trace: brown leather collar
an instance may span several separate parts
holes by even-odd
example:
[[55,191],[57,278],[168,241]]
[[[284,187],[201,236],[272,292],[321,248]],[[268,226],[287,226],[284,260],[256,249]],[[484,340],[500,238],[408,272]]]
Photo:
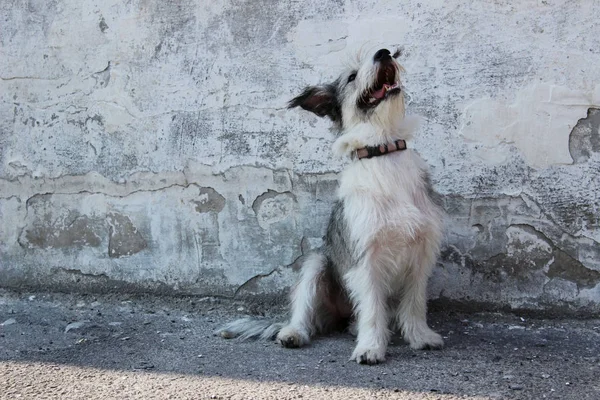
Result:
[[392,152],[406,150],[407,148],[406,141],[401,139],[395,141],[377,146],[367,146],[362,148],[356,149],[353,155],[360,160],[364,158],[370,158],[387,154]]

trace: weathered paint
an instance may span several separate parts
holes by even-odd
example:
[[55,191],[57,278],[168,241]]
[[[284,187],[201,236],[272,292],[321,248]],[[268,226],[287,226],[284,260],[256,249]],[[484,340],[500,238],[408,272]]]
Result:
[[346,162],[331,157],[328,123],[306,113],[285,109],[285,103],[306,85],[333,78],[346,57],[381,46],[402,47],[408,112],[425,117],[417,137],[411,143],[432,167],[432,181],[447,210],[447,229],[443,254],[431,282],[431,297],[522,308],[600,311],[600,85],[596,82],[600,72],[600,4],[584,1],[462,2],[457,0],[424,2],[334,1],[281,2],[253,1],[57,1],[1,2],[0,37],[0,285],[89,290],[144,290],[217,295],[278,294],[291,285],[304,254],[320,246],[336,186],[336,174]]

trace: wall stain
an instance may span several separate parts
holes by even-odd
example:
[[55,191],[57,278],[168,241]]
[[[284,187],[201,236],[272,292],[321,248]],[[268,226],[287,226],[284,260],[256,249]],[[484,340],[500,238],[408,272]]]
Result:
[[100,246],[104,229],[100,221],[96,220],[84,215],[82,216],[73,211],[69,211],[67,216],[54,219],[51,213],[44,215],[43,219],[38,219],[29,225],[18,239],[21,247],[28,248],[58,248],[79,247],[87,246],[96,247]]
[[140,252],[148,247],[146,240],[142,236],[129,217],[116,213],[109,213],[107,216],[109,227],[109,233],[108,254],[110,258],[118,258],[132,255]]
[[210,187],[201,187],[199,193],[200,200],[194,201],[192,202],[196,205],[195,210],[199,213],[203,213],[214,212],[218,213],[224,209],[225,205],[225,198],[219,193],[214,189]]
[[596,108],[589,108],[587,112],[587,117],[579,120],[569,136],[569,150],[575,164],[587,162],[594,153],[600,153],[600,109]]

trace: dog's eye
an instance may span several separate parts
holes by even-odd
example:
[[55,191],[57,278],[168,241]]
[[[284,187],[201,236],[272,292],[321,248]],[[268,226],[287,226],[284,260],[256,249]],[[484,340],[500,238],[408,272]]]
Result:
[[355,80],[357,74],[355,73],[351,74],[348,78],[348,81],[347,82],[349,83]]

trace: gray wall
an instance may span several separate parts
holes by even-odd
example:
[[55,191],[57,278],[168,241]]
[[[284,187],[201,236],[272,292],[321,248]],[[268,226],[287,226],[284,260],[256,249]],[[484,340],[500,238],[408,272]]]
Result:
[[178,1],[4,0],[0,4],[0,285],[76,290],[138,290],[223,295],[278,294],[293,282],[302,255],[320,246],[343,160],[331,158],[328,123],[304,112],[285,110],[285,103],[305,85],[333,79],[346,57],[359,47],[401,46],[409,113],[425,117],[417,137],[411,143],[431,165],[434,187],[443,197],[448,216],[443,255],[431,281],[431,297],[522,308],[600,311],[600,132],[600,27],[600,4],[592,1],[480,1],[470,5],[458,0],[384,2],[376,1]]

